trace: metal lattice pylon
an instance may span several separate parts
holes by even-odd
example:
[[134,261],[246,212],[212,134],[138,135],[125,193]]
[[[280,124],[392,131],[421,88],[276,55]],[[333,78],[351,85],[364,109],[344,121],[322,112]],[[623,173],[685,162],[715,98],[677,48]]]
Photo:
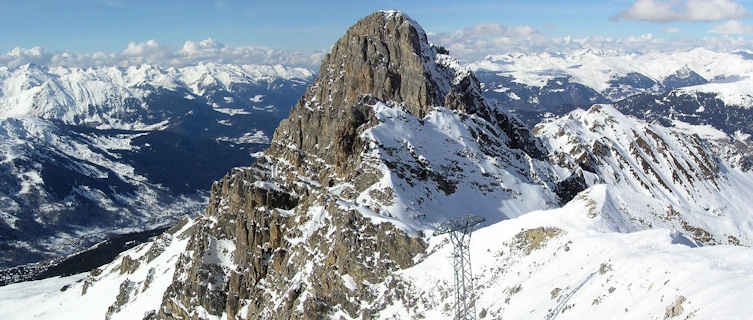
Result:
[[451,220],[440,225],[435,235],[448,234],[453,245],[452,260],[454,274],[456,303],[455,310],[455,320],[475,320],[476,316],[473,280],[470,256],[470,240],[472,231],[475,226],[486,220],[480,217],[469,215],[465,216]]

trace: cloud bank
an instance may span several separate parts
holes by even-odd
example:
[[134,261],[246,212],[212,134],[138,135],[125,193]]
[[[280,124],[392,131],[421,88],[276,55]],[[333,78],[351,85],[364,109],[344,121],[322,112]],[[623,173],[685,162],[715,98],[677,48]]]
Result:
[[627,9],[612,18],[612,20],[631,20],[664,23],[682,21],[703,21],[708,22],[742,18],[748,16],[748,13],[742,5],[732,0],[637,0]]
[[[557,52],[566,53],[578,50],[590,49],[604,52],[621,53],[640,53],[685,50],[701,47],[712,50],[726,52],[753,48],[753,41],[733,36],[744,33],[753,33],[753,28],[736,22],[734,23],[726,22],[708,32],[723,35],[698,38],[662,38],[650,33],[618,38],[614,37],[594,36],[577,38],[568,36],[562,37],[550,37],[530,26],[507,26],[491,23],[482,24],[447,33],[429,33],[429,40],[448,49],[452,55],[458,57],[465,62],[477,61],[488,55],[511,53]],[[674,33],[681,31],[676,28],[665,28],[663,32]]]
[[167,67],[178,67],[197,64],[203,62],[242,64],[280,64],[291,66],[311,68],[319,64],[324,55],[324,51],[306,53],[281,50],[258,46],[242,46],[236,47],[225,45],[213,39],[207,39],[200,41],[186,41],[181,48],[175,48],[163,45],[154,40],[139,43],[133,42],[129,43],[125,49],[119,52],[111,53],[97,52],[89,54],[80,54],[68,52],[48,52],[41,47],[27,48],[14,48],[4,55],[0,55],[0,66],[4,65],[11,68],[29,63],[52,66],[80,67],[84,68],[102,66],[124,66],[147,64],[152,64]]
[[[753,41],[740,37],[744,34],[753,34],[753,27],[736,20],[731,20],[715,26],[708,31],[711,35],[701,38],[662,38],[650,33],[619,38],[600,36],[580,37],[550,37],[530,25],[509,26],[493,23],[484,23],[451,32],[441,33],[428,33],[430,41],[449,49],[451,54],[466,63],[480,60],[489,55],[512,53],[535,53],[539,52],[562,53],[588,49],[617,54],[677,51],[701,47],[712,50],[726,52],[753,48]],[[65,52],[49,52],[40,47],[28,48],[15,48],[4,54],[0,54],[0,67],[5,66],[12,68],[29,63],[51,66],[79,67],[120,66],[125,67],[133,65],[150,64],[165,67],[179,67],[204,63],[285,65],[295,67],[303,67],[315,71],[324,55],[324,50],[316,52],[294,52],[258,46],[229,46],[212,39],[199,41],[186,41],[178,48],[163,45],[153,40],[129,43],[123,50],[112,53],[99,52],[84,54]],[[681,30],[667,26],[658,32],[672,34]]]
[[731,20],[715,26],[710,29],[709,33],[721,34],[726,35],[734,35],[749,34],[753,33],[753,26],[747,25],[737,20]]

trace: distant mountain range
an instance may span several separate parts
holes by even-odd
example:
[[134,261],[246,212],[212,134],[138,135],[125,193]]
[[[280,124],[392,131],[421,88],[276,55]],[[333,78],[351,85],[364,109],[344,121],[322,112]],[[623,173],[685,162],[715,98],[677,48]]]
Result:
[[621,113],[700,135],[702,138],[715,141],[712,145],[733,164],[747,170],[753,167],[752,136],[753,130],[753,64],[750,53],[743,52],[722,53],[701,49],[695,49],[690,51],[644,54],[624,54],[594,50],[584,50],[563,54],[546,53],[497,55],[471,64],[482,84],[484,97],[490,102],[506,109],[532,127],[544,120],[564,115],[578,108],[587,109],[595,103],[612,103]]
[[117,67],[84,69],[40,66],[28,64],[15,68],[0,67],[0,196],[4,204],[0,209],[0,267],[36,261],[84,248],[118,233],[140,231],[169,223],[184,215],[193,215],[205,208],[209,185],[233,167],[250,165],[254,159],[253,155],[266,147],[275,128],[311,81],[312,73],[304,69],[278,66],[201,64],[177,69],[145,65],[122,68]]
[[[545,54],[493,56],[470,67],[462,65],[443,48],[432,45],[419,24],[399,11],[378,11],[356,22],[332,47],[315,77],[282,79],[280,88],[263,81],[266,91],[244,91],[217,79],[206,81],[219,91],[196,89],[185,83],[205,83],[157,75],[154,85],[136,83],[110,92],[136,92],[127,99],[72,98],[101,104],[55,108],[65,95],[32,101],[29,116],[3,120],[8,142],[6,195],[18,209],[4,216],[7,234],[19,237],[45,226],[49,232],[38,237],[54,243],[94,231],[109,231],[168,220],[206,204],[204,212],[181,220],[163,233],[134,232],[64,259],[0,272],[4,283],[56,274],[66,276],[0,286],[0,317],[11,319],[46,318],[165,319],[447,319],[455,317],[458,286],[474,291],[470,298],[481,319],[540,319],[629,318],[640,319],[746,319],[752,313],[753,217],[749,211],[753,182],[746,82],[753,65],[744,56],[698,50],[669,54],[615,56],[590,50],[568,55]],[[485,218],[468,241],[473,276],[456,285],[458,256],[446,234],[435,233],[442,224],[470,214]],[[253,108],[279,89],[289,90],[295,105],[280,122],[268,114],[287,107]],[[18,259],[56,247],[24,237],[6,241]],[[114,259],[85,273],[74,266],[91,256]],[[253,122],[256,116],[268,115],[266,123]],[[56,87],[43,80],[33,87]]]
[[[266,148],[279,121],[285,118],[314,76],[311,70],[274,65],[233,65],[204,63],[180,68],[163,68],[151,65],[87,68],[51,67],[29,64],[13,68],[0,67],[0,128],[2,154],[0,180],[0,197],[9,204],[0,210],[0,246],[9,253],[0,258],[0,267],[32,262],[81,249],[117,233],[134,232],[155,227],[204,209],[208,185],[233,167],[251,165],[254,153]],[[541,122],[595,104],[614,103],[618,111],[671,127],[694,128],[702,134],[704,125],[720,132],[716,146],[737,165],[746,169],[753,167],[753,148],[751,144],[753,101],[746,86],[753,71],[753,60],[743,53],[720,53],[698,49],[687,52],[632,55],[586,50],[563,54],[512,54],[491,56],[471,64],[487,102],[515,115],[531,128]]]

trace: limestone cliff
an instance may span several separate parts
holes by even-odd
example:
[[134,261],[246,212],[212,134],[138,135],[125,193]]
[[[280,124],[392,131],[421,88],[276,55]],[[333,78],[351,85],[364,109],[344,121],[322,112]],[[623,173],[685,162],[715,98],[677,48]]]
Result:
[[[484,102],[475,75],[428,42],[424,30],[402,12],[382,12],[372,14],[352,26],[323,60],[318,77],[276,131],[269,150],[251,167],[237,169],[212,186],[210,204],[178,263],[173,281],[165,294],[158,316],[163,319],[205,319],[223,315],[239,319],[317,319],[342,313],[352,317],[371,317],[396,300],[416,299],[404,294],[406,284],[392,277],[393,272],[418,263],[427,249],[424,235],[438,222],[467,212],[456,210],[468,194],[483,193],[480,210],[493,222],[531,210],[555,206],[559,201],[548,181],[558,180],[558,172],[545,162],[542,144],[521,123]],[[536,191],[528,198],[520,186]]]

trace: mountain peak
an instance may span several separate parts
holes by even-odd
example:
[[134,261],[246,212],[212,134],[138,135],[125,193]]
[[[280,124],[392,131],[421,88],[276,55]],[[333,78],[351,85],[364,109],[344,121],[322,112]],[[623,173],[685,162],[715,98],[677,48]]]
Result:
[[356,22],[335,44],[330,53],[325,56],[320,68],[319,77],[303,99],[311,106],[347,106],[356,103],[361,95],[368,95],[382,101],[393,101],[404,106],[412,114],[422,117],[434,106],[442,106],[474,113],[480,108],[482,101],[478,82],[468,69],[463,67],[444,50],[430,45],[425,32],[418,23],[399,11],[378,11]]
[[378,11],[356,22],[333,46],[322,62],[318,76],[292,111],[290,117],[282,122],[276,131],[270,150],[272,154],[286,159],[295,165],[304,162],[312,156],[332,166],[341,174],[348,172],[356,165],[350,158],[364,148],[359,134],[375,124],[373,105],[379,101],[403,110],[416,118],[421,119],[441,107],[482,118],[501,129],[510,140],[506,142],[509,147],[523,150],[535,158],[542,159],[544,154],[540,144],[520,122],[501,111],[488,105],[482,97],[479,82],[472,72],[447,54],[446,50],[430,45],[426,34],[418,24],[406,15],[397,11]]

